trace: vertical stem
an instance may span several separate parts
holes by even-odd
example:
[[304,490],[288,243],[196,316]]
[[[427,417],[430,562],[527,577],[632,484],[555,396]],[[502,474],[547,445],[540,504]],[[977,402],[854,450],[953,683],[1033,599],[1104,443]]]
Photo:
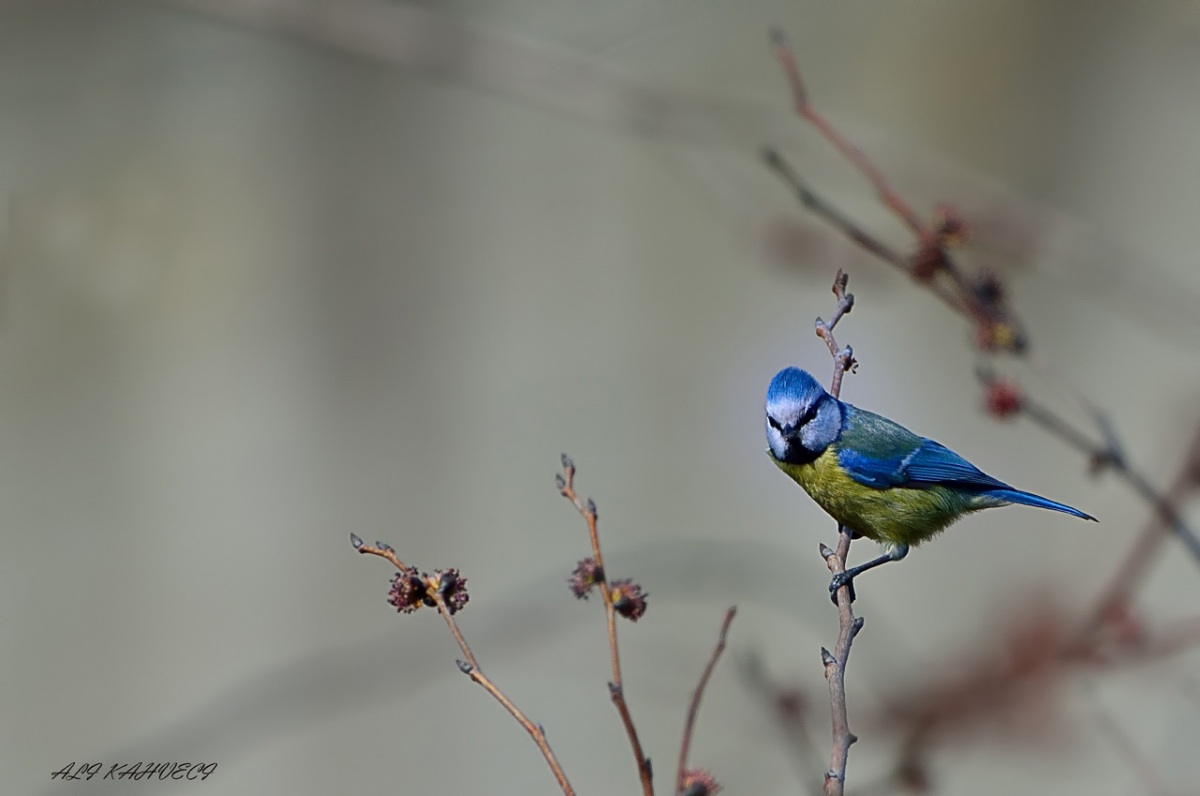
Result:
[[598,515],[594,503],[589,500],[586,505],[580,500],[573,487],[574,466],[564,454],[564,478],[559,482],[561,494],[572,502],[587,524],[595,562],[601,576],[598,583],[604,604],[608,630],[612,675],[613,679],[609,684],[610,695],[624,725],[635,759],[644,796],[653,796],[654,792],[650,764],[645,755],[634,723],[624,696],[616,622],[616,612],[598,538]]
[[[845,686],[845,672],[853,640],[863,625],[863,620],[854,616],[851,599],[851,585],[847,583],[839,588],[835,594],[839,616],[839,633],[833,654],[823,647],[822,656],[830,696],[833,745],[830,757],[830,765],[825,775],[824,784],[824,796],[843,796],[846,771],[850,746],[857,741],[857,737],[850,731]],[[822,552],[831,573],[835,575],[844,571],[852,538],[852,531],[844,526],[839,525],[839,541],[836,553],[822,544]]]
[[677,793],[683,790],[688,757],[699,707],[705,689],[718,660],[726,646],[726,639],[729,628],[736,614],[736,605],[727,610],[718,635],[718,640],[705,667],[691,700],[685,722],[677,768],[677,776],[676,789]]

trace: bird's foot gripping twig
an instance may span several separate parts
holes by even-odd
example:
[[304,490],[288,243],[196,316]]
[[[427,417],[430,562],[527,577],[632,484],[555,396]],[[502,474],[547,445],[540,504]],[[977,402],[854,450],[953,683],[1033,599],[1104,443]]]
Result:
[[897,544],[887,553],[861,565],[837,572],[832,575],[829,589],[832,601],[837,605],[837,590],[844,586],[849,586],[849,598],[852,603],[856,598],[853,583],[854,578],[869,570],[890,562],[902,560],[909,553],[909,546],[905,544]]
[[829,584],[830,600],[836,607],[838,603],[837,595],[838,590],[844,586],[848,587],[848,592],[849,600],[852,604],[857,599],[852,576],[845,572],[840,572],[833,575]]

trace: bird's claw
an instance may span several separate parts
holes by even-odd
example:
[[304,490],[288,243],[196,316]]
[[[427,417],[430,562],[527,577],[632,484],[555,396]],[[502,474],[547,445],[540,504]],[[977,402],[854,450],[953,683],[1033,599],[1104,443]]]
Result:
[[837,591],[843,586],[848,586],[849,601],[852,603],[856,600],[856,595],[853,583],[853,576],[849,575],[844,571],[834,574],[829,585],[830,598],[834,605],[837,605]]

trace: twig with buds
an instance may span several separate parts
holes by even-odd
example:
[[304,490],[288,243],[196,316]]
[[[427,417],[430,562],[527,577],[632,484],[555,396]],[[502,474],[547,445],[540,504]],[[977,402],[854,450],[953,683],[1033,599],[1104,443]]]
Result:
[[818,316],[815,323],[815,334],[824,340],[834,360],[834,371],[831,381],[830,394],[836,398],[840,397],[841,386],[844,374],[848,371],[857,369],[857,363],[851,347],[839,348],[833,335],[833,330],[842,317],[850,312],[854,305],[854,295],[846,292],[849,276],[839,269],[835,277],[832,291],[839,301],[831,321],[826,322]]
[[617,613],[635,623],[645,613],[647,596],[638,585],[629,580],[609,581],[605,568],[598,535],[598,511],[593,500],[582,501],[574,489],[575,465],[569,456],[562,454],[562,472],[556,475],[556,484],[562,496],[571,502],[586,522],[592,548],[592,556],[580,562],[570,582],[576,597],[585,598],[591,588],[597,587],[601,593],[607,620],[612,676],[608,686],[611,698],[622,720],[635,758],[644,796],[653,796],[652,770],[650,761],[645,755],[624,695],[616,622]]
[[455,569],[437,570],[431,575],[418,571],[401,561],[391,546],[381,542],[371,547],[352,532],[350,542],[359,553],[378,556],[390,562],[399,570],[394,577],[388,601],[403,613],[411,613],[423,606],[436,607],[446,623],[465,658],[456,662],[460,670],[494,697],[525,730],[540,750],[565,796],[574,796],[574,792],[562,768],[550,747],[542,726],[531,721],[484,673],[453,617],[470,600],[466,588],[466,579]]

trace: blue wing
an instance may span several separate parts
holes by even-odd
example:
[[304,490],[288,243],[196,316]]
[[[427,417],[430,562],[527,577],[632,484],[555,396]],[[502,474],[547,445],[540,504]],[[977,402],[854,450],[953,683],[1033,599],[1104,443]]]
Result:
[[1090,520],[1095,518],[1077,509],[1010,486],[986,474],[954,452],[939,443],[919,436],[885,418],[847,405],[848,417],[837,451],[838,462],[850,478],[859,483],[877,489],[886,489],[895,487],[926,488],[938,485],[973,493],[1010,503],[1016,503],[1059,511]]
[[838,462],[852,479],[861,484],[879,489],[898,487],[922,488],[937,485],[956,486],[974,490],[1009,489],[1008,485],[987,475],[945,446],[915,434],[896,423],[877,414],[846,405],[846,422],[837,445]]
[[921,439],[916,447],[881,457],[844,447],[838,449],[838,461],[852,479],[864,485],[876,488],[903,487],[919,488],[940,485],[963,487],[981,490],[992,489],[1009,489],[1008,485],[984,473],[957,454],[939,443],[926,439]]

